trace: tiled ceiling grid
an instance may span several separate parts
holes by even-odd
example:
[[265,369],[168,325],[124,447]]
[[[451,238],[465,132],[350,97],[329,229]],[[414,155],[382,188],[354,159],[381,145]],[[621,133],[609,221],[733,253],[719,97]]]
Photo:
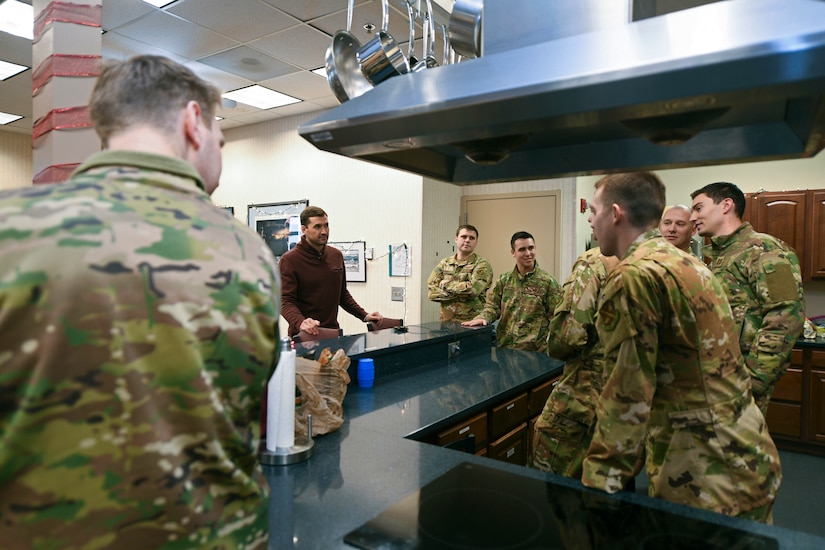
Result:
[[[177,0],[160,10],[140,0],[103,0],[103,20],[102,53],[104,59],[124,59],[137,54],[154,54],[166,56],[186,65],[203,78],[215,84],[224,92],[257,84],[300,99],[300,103],[264,110],[238,103],[236,107],[220,109],[223,129],[334,107],[338,104],[325,77],[310,72],[324,66],[326,52],[336,31],[346,28],[347,0]],[[30,134],[32,128],[31,69],[0,82],[0,111],[22,115],[23,119],[1,126],[0,130]],[[356,0],[353,12],[352,33],[364,44],[372,38],[382,23],[382,4],[380,0]],[[0,59],[32,67],[32,41],[0,32]],[[408,50],[410,28],[405,0],[390,0],[389,31],[404,52]],[[451,8],[453,0],[440,0],[432,5],[439,14],[435,21],[447,22],[448,16],[441,4]],[[417,18],[415,50],[420,58],[422,37],[421,20]],[[436,47],[436,59],[444,58],[440,29]]]

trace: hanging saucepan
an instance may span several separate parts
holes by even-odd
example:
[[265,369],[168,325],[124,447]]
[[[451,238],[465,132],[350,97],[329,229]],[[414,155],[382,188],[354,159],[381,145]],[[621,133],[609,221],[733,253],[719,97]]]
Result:
[[449,40],[454,51],[466,58],[472,58],[481,57],[482,53],[481,40],[483,0],[456,0],[453,6],[449,24]]
[[383,15],[382,20],[382,27],[375,37],[359,49],[357,55],[361,70],[365,78],[375,86],[391,77],[409,73],[409,64],[407,58],[398,46],[394,38],[387,32],[389,19],[389,0],[382,0]]
[[435,37],[434,15],[430,0],[426,0],[427,12],[423,25],[424,32],[423,43],[424,58],[416,63],[412,68],[412,72],[418,72],[425,69],[437,67],[438,63],[434,55]]
[[407,56],[409,65],[411,68],[418,63],[418,59],[414,56],[415,34],[415,17],[411,1],[407,1],[407,6],[410,30],[410,33],[408,45],[408,52]]
[[325,66],[328,82],[334,94],[340,103],[359,96],[372,88],[372,84],[366,79],[361,71],[356,52],[362,47],[360,41],[350,32],[352,19],[354,0],[348,0],[347,30],[338,30],[333,37],[332,42],[326,53]]

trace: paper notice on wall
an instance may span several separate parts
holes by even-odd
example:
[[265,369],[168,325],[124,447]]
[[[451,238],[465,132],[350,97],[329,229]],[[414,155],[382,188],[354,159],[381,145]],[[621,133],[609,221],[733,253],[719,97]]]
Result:
[[404,277],[411,276],[410,246],[404,242],[399,244],[393,244],[389,245],[390,262],[389,263],[389,276]]

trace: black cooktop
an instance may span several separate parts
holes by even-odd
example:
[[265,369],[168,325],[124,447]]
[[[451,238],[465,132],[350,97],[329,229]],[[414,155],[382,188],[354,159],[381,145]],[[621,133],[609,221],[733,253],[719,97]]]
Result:
[[768,537],[615,499],[601,493],[567,487],[475,464],[464,462],[347,535],[344,542],[366,550],[458,549],[475,550],[591,549],[694,550],[771,550],[779,548],[777,541]]

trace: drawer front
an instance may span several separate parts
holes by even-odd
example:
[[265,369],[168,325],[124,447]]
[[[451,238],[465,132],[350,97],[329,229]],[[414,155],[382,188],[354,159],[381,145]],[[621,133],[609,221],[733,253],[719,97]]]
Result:
[[768,410],[766,417],[770,435],[789,437],[797,439],[801,438],[801,405],[786,403],[782,403],[771,401]]
[[493,459],[524,466],[527,460],[527,423],[525,422],[501,438],[490,444],[488,451],[488,457]]
[[802,397],[802,370],[791,366],[788,370],[777,382],[771,400],[778,400],[792,401],[797,403],[801,403]]
[[816,367],[825,368],[825,351],[817,350],[812,350],[811,357],[811,366]]
[[470,434],[474,434],[476,441],[476,451],[480,446],[484,446],[488,440],[487,429],[487,413],[485,412],[466,420],[438,434],[436,438],[436,444],[442,446],[455,441],[466,438]]
[[531,417],[535,416],[541,413],[553,389],[557,384],[561,376],[552,379],[530,390],[528,394],[528,416]]
[[528,395],[525,393],[495,407],[490,410],[489,423],[489,433],[490,439],[497,439],[502,435],[511,431],[513,428],[526,421],[528,417]]
[[802,366],[803,364],[803,359],[804,349],[793,348],[791,356],[791,365]]

